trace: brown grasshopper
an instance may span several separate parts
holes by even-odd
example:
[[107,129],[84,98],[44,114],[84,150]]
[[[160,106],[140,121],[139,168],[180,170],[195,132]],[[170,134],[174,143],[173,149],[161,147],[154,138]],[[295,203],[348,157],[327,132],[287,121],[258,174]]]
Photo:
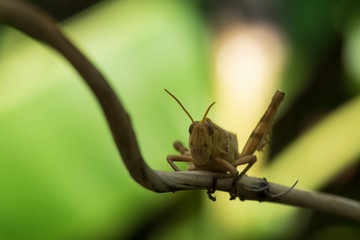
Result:
[[[180,162],[189,162],[189,170],[211,171],[219,174],[213,176],[213,183],[211,187],[208,191],[209,198],[214,201],[216,200],[211,195],[215,190],[217,180],[223,178],[234,178],[233,186],[253,166],[257,159],[253,154],[256,150],[261,151],[268,141],[268,137],[274,117],[278,108],[284,97],[284,93],[278,90],[275,93],[269,106],[251,134],[244,147],[241,153],[238,152],[238,144],[236,135],[223,129],[206,117],[210,109],[215,103],[214,101],[206,111],[201,121],[194,121],[192,117],[181,103],[175,96],[165,89],[164,90],[174,98],[189,117],[192,122],[189,128],[190,137],[189,142],[190,152],[179,142],[175,142],[174,147],[183,155],[167,155],[167,161],[175,171],[180,171],[178,167],[174,164],[175,161]],[[236,167],[244,164],[248,164],[239,175]],[[230,199],[234,199],[234,194],[232,194]]]

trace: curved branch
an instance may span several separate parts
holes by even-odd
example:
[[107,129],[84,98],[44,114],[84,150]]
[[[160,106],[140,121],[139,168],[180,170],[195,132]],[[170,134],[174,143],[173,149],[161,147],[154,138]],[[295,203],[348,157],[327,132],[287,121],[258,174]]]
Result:
[[[52,18],[38,9],[21,2],[13,0],[0,0],[0,21],[20,30],[32,37],[44,42],[54,48],[69,61],[83,78],[97,99],[108,122],[112,135],[122,159],[133,179],[147,189],[157,192],[165,192],[192,189],[206,189],[211,185],[213,174],[206,172],[165,172],[152,170],[145,162],[141,154],[131,122],[129,117],[114,91],[102,75],[94,66],[61,32]],[[245,176],[237,183],[239,195],[241,199],[276,202],[296,206],[300,206],[354,219],[360,221],[360,203],[349,199],[325,194],[294,189],[280,197],[272,197],[287,190],[287,187],[267,182],[262,179]],[[230,192],[232,188],[232,179],[220,179],[217,184],[217,190]]]

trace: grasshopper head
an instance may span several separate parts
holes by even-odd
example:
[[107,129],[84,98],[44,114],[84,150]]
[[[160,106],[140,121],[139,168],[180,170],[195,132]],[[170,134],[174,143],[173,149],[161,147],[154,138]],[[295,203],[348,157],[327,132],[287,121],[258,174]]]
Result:
[[204,161],[208,160],[210,158],[212,150],[212,136],[214,131],[213,129],[213,125],[210,119],[206,117],[210,109],[215,103],[214,102],[210,105],[205,113],[203,118],[201,122],[197,121],[194,121],[192,117],[181,103],[175,96],[165,89],[165,91],[175,99],[189,117],[192,122],[189,128],[190,137],[189,138],[189,143],[191,155],[195,160]]
[[191,155],[194,159],[201,161],[205,161],[209,159],[211,155],[212,151],[213,138],[212,138],[214,131],[212,123],[210,119],[207,119],[203,122],[202,120],[201,122],[197,121],[191,124],[189,128],[190,137],[189,138],[189,144]]

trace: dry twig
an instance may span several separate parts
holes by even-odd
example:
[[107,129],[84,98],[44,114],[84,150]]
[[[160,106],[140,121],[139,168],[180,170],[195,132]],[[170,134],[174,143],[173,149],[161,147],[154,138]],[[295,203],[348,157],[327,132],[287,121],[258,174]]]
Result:
[[[0,21],[14,27],[34,38],[44,42],[54,48],[68,60],[79,73],[96,97],[108,122],[113,137],[122,159],[133,179],[145,188],[157,192],[166,192],[191,189],[207,189],[212,182],[213,173],[203,172],[168,172],[152,170],[145,162],[140,152],[134,131],[129,117],[114,91],[106,80],[94,66],[61,32],[52,18],[38,9],[16,0],[0,0]],[[268,183],[259,178],[244,176],[237,184],[239,196],[243,200],[269,201],[304,207],[319,211],[354,219],[360,222],[360,202],[328,194],[293,189],[285,195],[273,197],[289,189],[287,187],[272,183]],[[229,192],[232,188],[232,179],[219,179],[216,189]]]

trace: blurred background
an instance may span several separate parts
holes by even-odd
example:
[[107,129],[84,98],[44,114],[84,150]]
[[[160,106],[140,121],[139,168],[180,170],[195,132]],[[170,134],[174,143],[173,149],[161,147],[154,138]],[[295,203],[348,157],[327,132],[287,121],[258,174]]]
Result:
[[[176,153],[171,144],[177,139],[187,144],[190,121],[178,105],[162,89],[167,89],[180,99],[194,119],[200,119],[211,102],[217,101],[208,116],[222,127],[237,134],[240,150],[268,105],[276,89],[281,89],[286,95],[278,113],[270,143],[262,153],[257,153],[258,162],[247,174],[258,177],[265,177],[270,181],[290,186],[298,178],[298,188],[325,192],[359,200],[360,119],[360,2],[356,0],[311,1],[255,0],[221,1],[109,0],[34,0],[28,1],[51,14],[70,39],[96,64],[115,89],[130,115],[145,159],[153,169],[173,171],[166,161],[166,155]],[[360,239],[359,223],[348,219],[278,204],[228,200],[228,194],[216,192],[217,202],[211,202],[204,191],[189,191],[160,194],[147,191],[132,180],[120,158],[98,104],[79,76],[61,56],[46,46],[5,25],[0,25],[0,240],[37,239],[294,239]]]

